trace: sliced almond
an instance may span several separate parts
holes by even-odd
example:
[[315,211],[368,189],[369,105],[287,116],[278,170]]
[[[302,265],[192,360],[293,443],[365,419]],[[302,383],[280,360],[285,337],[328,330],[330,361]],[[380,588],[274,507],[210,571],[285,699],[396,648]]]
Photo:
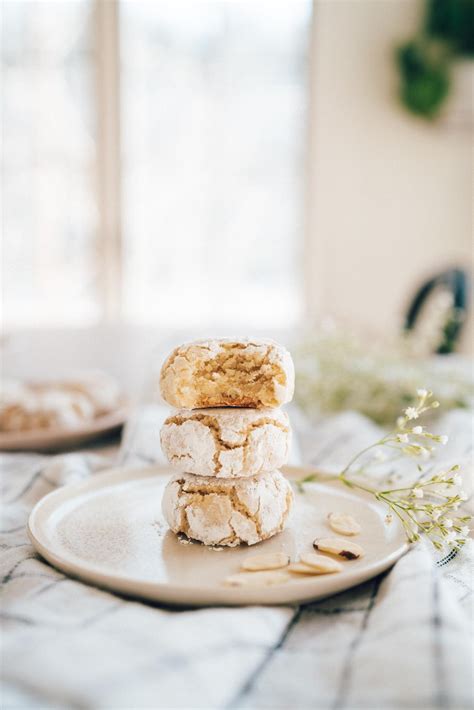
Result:
[[333,512],[328,515],[328,521],[331,528],[337,533],[344,535],[356,535],[360,533],[361,527],[359,523],[349,514],[340,512]]
[[298,574],[313,575],[315,576],[319,574],[315,568],[300,562],[296,562],[289,565],[288,570],[291,572]]
[[225,579],[223,583],[227,586],[241,587],[246,586],[267,586],[284,583],[290,578],[285,572],[279,571],[257,571],[255,572],[241,572],[230,576]]
[[337,555],[346,559],[351,560],[359,558],[364,555],[364,551],[362,547],[351,541],[340,538],[322,538],[320,539],[315,539],[313,545],[315,549]]
[[301,556],[301,563],[313,568],[318,574],[324,574],[338,572],[343,569],[342,565],[335,559],[313,553],[306,553]]
[[254,555],[246,558],[242,564],[240,569],[247,571],[253,571],[270,570],[282,568],[288,566],[290,561],[289,556],[281,552],[270,553]]

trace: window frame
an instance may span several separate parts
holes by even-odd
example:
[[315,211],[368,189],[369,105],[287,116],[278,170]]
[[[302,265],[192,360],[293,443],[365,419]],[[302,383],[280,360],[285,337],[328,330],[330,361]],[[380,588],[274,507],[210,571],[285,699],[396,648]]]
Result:
[[95,33],[96,67],[97,152],[96,156],[97,176],[98,232],[98,245],[101,277],[102,321],[115,322],[119,320],[122,312],[122,266],[121,159],[120,53],[119,34],[119,0],[94,0],[93,12]]
[[[122,148],[121,125],[120,27],[120,0],[93,0],[96,58],[97,157],[98,248],[100,263],[101,281],[100,285],[102,322],[118,323],[123,315],[123,271],[122,267],[123,251],[122,228],[122,175],[121,162]],[[312,0],[311,18],[309,32],[309,59],[307,89],[308,95],[306,129],[306,157],[304,169],[303,208],[303,243],[301,259],[303,318],[311,320],[316,317],[321,294],[315,293],[314,282],[310,269],[318,252],[318,244],[314,237],[314,164],[315,160],[313,139],[315,127],[314,84],[315,40],[316,32],[317,0]]]

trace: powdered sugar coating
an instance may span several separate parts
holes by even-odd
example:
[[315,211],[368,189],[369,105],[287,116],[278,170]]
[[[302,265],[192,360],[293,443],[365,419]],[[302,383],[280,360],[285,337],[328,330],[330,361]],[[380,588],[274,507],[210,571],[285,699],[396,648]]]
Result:
[[217,545],[234,546],[244,543],[253,545],[274,535],[283,529],[287,520],[293,500],[291,486],[279,471],[273,471],[249,478],[226,479],[198,476],[186,473],[176,474],[167,485],[162,502],[163,514],[173,532],[186,534],[188,538],[200,541],[207,545]]
[[178,470],[205,476],[214,476],[222,478],[252,476],[262,472],[278,469],[287,462],[291,437],[288,415],[280,409],[211,408],[196,410],[179,409],[166,420],[161,430],[161,446],[170,463]]

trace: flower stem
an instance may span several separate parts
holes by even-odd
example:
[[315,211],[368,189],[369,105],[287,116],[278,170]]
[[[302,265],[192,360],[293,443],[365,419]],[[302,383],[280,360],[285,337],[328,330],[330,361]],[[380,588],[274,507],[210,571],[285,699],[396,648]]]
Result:
[[[422,467],[417,465],[420,474],[411,485],[397,488],[380,489],[371,487],[367,484],[367,477],[363,475],[370,464],[371,460],[359,465],[356,476],[351,475],[350,469],[359,459],[373,449],[382,446],[397,450],[397,456],[388,459],[388,464],[405,455],[414,457],[426,452],[429,456],[434,448],[425,449],[415,444],[408,436],[422,436],[413,432],[414,428],[406,427],[408,420],[416,419],[427,410],[436,408],[440,405],[435,401],[425,407],[426,402],[433,394],[427,390],[417,390],[419,400],[418,405],[405,409],[405,415],[397,419],[396,429],[388,433],[379,440],[357,453],[339,473],[329,476],[316,471],[295,482],[299,490],[303,493],[305,483],[320,480],[336,480],[348,487],[366,492],[382,503],[400,519],[410,544],[420,539],[420,534],[425,534],[439,551],[445,545],[454,545],[458,548],[463,544],[469,531],[465,524],[471,517],[448,517],[466,497],[462,491],[457,493],[455,487],[449,496],[440,492],[440,484],[446,484],[441,490],[447,493],[450,486],[458,484],[454,476],[447,478],[447,474],[457,470],[459,466],[451,467],[448,472],[433,475],[428,479]],[[443,443],[446,438],[433,435],[421,428],[424,437]],[[390,485],[390,480],[394,481],[393,473],[378,485]],[[416,499],[426,497],[425,504],[419,503]],[[397,444],[408,444],[401,447]]]
[[364,454],[370,450],[385,443],[386,437],[369,446],[362,450],[352,458],[346,466],[339,475],[342,481],[342,478],[349,470],[352,465]]

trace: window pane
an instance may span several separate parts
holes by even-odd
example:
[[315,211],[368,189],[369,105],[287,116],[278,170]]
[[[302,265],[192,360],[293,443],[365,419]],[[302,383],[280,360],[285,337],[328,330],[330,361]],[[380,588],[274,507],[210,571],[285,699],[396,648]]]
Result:
[[96,205],[94,195],[95,144],[94,137],[93,71],[91,51],[91,18],[93,2],[70,0],[66,2],[5,2],[2,6],[2,75],[3,105],[2,118],[3,140],[2,173],[3,219],[2,290],[5,322],[9,325],[73,324],[89,322],[99,315],[96,288]]
[[139,0],[122,0],[121,5],[124,250],[124,307],[129,319],[179,326],[238,324],[275,327],[296,322],[302,310],[301,272],[303,185],[309,32],[311,5],[309,0],[238,2],[209,1],[151,2]]

